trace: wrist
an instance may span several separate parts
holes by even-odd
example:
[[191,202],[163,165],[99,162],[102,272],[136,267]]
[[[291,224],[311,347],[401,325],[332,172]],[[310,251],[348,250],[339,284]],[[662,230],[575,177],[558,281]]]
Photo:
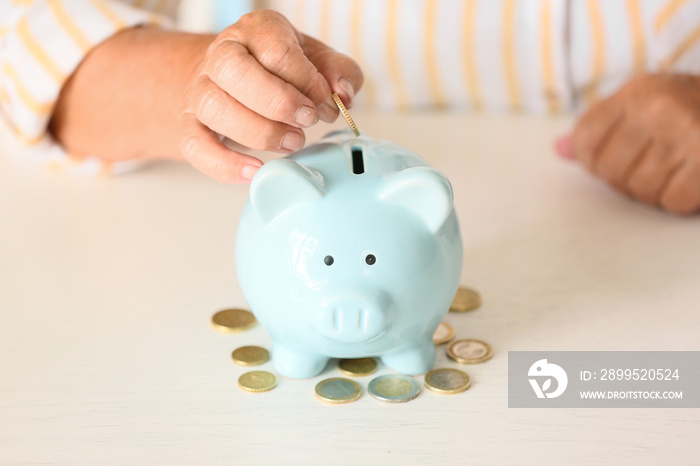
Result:
[[189,82],[193,79],[209,45],[215,36],[165,31],[147,26],[123,30],[92,50],[64,86],[56,106],[50,128],[57,140],[75,155],[93,155],[111,161],[145,157],[179,157],[178,124],[180,114],[186,105],[186,90]]

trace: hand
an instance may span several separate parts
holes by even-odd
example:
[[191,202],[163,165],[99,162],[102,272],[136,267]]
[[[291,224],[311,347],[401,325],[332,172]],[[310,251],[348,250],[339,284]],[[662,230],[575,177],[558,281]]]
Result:
[[333,50],[316,40],[298,32],[281,14],[271,11],[259,10],[246,15],[216,37],[209,47],[187,90],[187,107],[181,117],[181,148],[184,158],[199,170],[220,181],[227,182],[248,182],[262,164],[261,160],[224,147],[219,134],[251,149],[290,153],[304,146],[305,136],[302,129],[315,124],[320,119],[329,123],[337,118],[339,111],[331,97],[332,92],[338,93],[346,106],[350,107],[355,94],[362,84],[363,78],[359,67],[352,59]]
[[562,156],[580,161],[589,171],[605,180],[617,190],[648,204],[659,206],[671,212],[689,215],[700,210],[700,76],[650,74],[634,78],[613,96],[592,106],[579,120],[572,135],[557,141],[557,150]]

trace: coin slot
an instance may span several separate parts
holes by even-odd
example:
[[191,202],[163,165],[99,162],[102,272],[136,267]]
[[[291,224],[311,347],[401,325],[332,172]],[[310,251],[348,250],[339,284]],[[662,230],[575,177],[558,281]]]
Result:
[[359,147],[353,147],[351,152],[352,156],[352,168],[354,174],[363,174],[364,172],[363,150]]

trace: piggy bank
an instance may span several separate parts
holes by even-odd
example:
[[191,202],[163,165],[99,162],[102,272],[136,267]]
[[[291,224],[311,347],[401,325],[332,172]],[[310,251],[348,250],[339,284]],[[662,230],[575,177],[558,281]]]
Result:
[[337,132],[298,152],[264,164],[252,179],[249,199],[241,215],[236,242],[236,265],[240,286],[252,312],[269,333],[272,340],[272,359],[277,373],[290,378],[306,378],[320,374],[330,358],[379,357],[386,366],[397,372],[410,375],[422,374],[432,369],[436,357],[432,335],[447,312],[458,288],[462,261],[462,243],[457,219],[453,207],[453,193],[448,179],[417,155],[395,144]]

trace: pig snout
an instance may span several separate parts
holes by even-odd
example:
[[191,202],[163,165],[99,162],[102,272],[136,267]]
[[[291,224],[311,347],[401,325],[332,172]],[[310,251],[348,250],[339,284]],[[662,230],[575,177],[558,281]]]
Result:
[[322,335],[335,341],[351,343],[359,343],[367,341],[381,334],[387,325],[389,308],[391,301],[387,293],[377,292],[370,296],[365,296],[334,298],[326,300],[322,303],[321,309],[315,317],[314,328]]

